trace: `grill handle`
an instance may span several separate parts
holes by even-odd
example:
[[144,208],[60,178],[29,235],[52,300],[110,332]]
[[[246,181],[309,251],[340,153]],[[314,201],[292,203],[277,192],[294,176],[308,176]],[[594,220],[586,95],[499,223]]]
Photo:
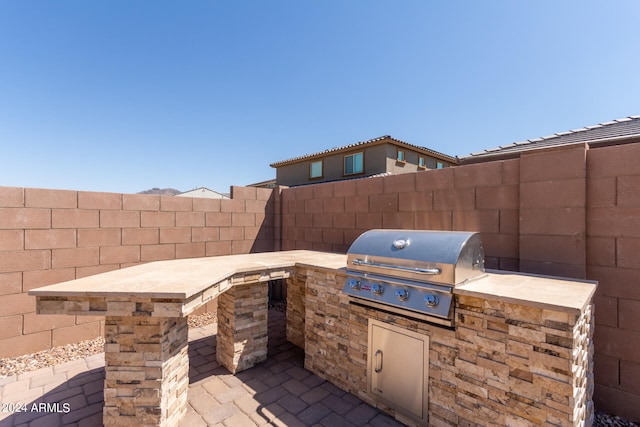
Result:
[[442,273],[441,269],[437,268],[428,269],[407,267],[400,266],[375,262],[371,261],[367,261],[360,259],[352,259],[352,264],[360,266],[368,266],[386,269],[403,271],[428,275],[437,275]]

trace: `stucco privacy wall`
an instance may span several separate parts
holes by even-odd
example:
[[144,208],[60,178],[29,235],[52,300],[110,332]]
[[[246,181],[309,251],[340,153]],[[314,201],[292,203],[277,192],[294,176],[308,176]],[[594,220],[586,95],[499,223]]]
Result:
[[0,324],[0,358],[24,354],[100,336],[104,329],[104,317],[35,315],[35,298],[26,295],[30,289],[151,261],[268,251],[274,250],[274,215],[274,190],[248,187],[232,187],[232,199],[207,199],[8,187],[0,187]]
[[282,192],[282,249],[308,249],[344,252],[358,235],[371,228],[403,228],[481,231],[487,267],[600,281],[595,300],[595,402],[598,409],[640,421],[640,143],[590,149],[584,143],[571,146],[524,153],[520,158],[403,175],[337,182],[286,189]]

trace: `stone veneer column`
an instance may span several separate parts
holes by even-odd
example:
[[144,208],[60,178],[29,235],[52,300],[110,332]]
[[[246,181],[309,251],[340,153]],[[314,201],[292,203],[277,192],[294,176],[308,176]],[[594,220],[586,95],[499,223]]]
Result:
[[286,336],[288,341],[301,348],[305,349],[305,295],[306,271],[302,270],[297,270],[291,277],[286,279],[287,292],[286,319]]
[[264,361],[267,357],[268,324],[268,286],[266,282],[252,284],[236,285],[218,296],[218,328],[216,342],[217,348],[216,355],[218,362],[233,374],[252,367],[257,363]]
[[188,331],[187,318],[147,317],[125,317],[107,316],[105,328],[105,401],[103,420],[105,426],[139,425],[152,426],[175,426],[186,412],[189,362],[188,355]]

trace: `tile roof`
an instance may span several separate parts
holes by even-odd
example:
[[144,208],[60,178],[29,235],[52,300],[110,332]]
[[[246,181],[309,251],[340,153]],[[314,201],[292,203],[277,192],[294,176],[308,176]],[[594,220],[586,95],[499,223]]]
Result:
[[640,116],[631,116],[614,120],[550,135],[518,142],[493,148],[487,149],[464,156],[459,157],[460,163],[465,163],[483,160],[487,160],[494,157],[514,157],[522,152],[537,149],[577,143],[588,143],[592,144],[603,143],[613,143],[636,137],[640,138]]
[[457,160],[456,158],[425,147],[415,145],[393,138],[388,135],[343,146],[331,148],[323,151],[292,158],[285,160],[272,163],[270,166],[276,168],[284,165],[301,161],[326,155],[326,154],[335,153],[370,144],[387,142],[399,144],[419,150],[434,157],[456,164]]

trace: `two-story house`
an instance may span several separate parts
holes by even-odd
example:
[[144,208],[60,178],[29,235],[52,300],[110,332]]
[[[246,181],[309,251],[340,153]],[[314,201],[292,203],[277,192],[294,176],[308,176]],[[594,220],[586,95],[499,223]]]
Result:
[[298,157],[273,163],[270,166],[276,169],[276,185],[294,186],[321,182],[325,182],[384,174],[397,174],[415,172],[423,170],[443,168],[457,164],[457,159],[427,148],[414,145],[398,140],[387,135],[377,138]]

